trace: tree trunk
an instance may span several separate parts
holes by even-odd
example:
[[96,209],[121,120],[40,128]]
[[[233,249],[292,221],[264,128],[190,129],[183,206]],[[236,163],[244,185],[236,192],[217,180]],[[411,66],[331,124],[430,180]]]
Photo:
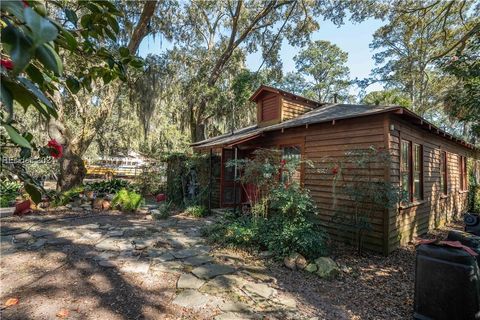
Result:
[[73,152],[69,145],[65,145],[64,148],[64,152],[63,156],[60,160],[60,173],[58,179],[57,187],[62,191],[65,191],[70,189],[81,184],[86,175],[86,169],[83,161],[81,156]]
[[[109,116],[112,108],[116,104],[119,97],[121,88],[113,83],[109,84],[112,91],[117,91],[113,100],[108,102],[107,108],[99,112],[96,118],[91,121],[86,125],[89,132],[86,136],[74,137],[69,130],[63,118],[63,108],[59,109],[60,119],[50,121],[48,130],[51,138],[55,138],[64,148],[63,156],[60,160],[60,172],[57,183],[57,188],[61,191],[65,191],[81,184],[86,175],[86,169],[82,157],[85,152],[94,139],[97,132],[104,124],[106,120]],[[134,29],[132,37],[129,42],[128,47],[131,54],[135,54],[142,40],[148,35],[149,31],[148,26],[153,15],[158,1],[146,1],[143,6],[142,14]],[[57,90],[54,96],[54,98],[58,106],[63,106],[64,101]],[[78,107],[80,103],[77,98],[73,95],[73,99]]]

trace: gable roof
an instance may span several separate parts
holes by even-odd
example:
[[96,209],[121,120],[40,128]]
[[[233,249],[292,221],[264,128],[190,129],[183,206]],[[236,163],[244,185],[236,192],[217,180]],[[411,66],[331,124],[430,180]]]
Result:
[[295,94],[281,89],[280,89],[270,86],[265,85],[261,85],[253,94],[249,99],[250,101],[257,102],[257,101],[261,95],[265,92],[269,92],[282,95],[291,99],[306,103],[306,104],[310,105],[314,108],[320,107],[326,104]]
[[[307,112],[295,118],[275,124],[269,126],[261,127],[254,125],[247,127],[228,133],[190,144],[192,147],[198,149],[220,147],[230,147],[261,136],[268,132],[280,130],[313,124],[323,123],[346,119],[363,117],[377,114],[388,113],[394,113],[409,119],[412,123],[455,142],[470,149],[477,150],[475,146],[460,139],[440,129],[415,113],[401,106],[370,105],[356,104],[340,104],[336,103],[330,104],[321,104],[317,102],[317,108]],[[262,90],[277,90],[293,95],[289,93],[272,87],[262,86],[250,98],[253,102]],[[304,99],[303,97],[297,96],[298,97]]]
[[342,104],[330,104],[310,111],[293,119],[287,120],[280,123],[264,127],[259,127],[255,125],[244,128],[222,135],[191,144],[192,147],[200,148],[204,148],[220,146],[228,146],[233,143],[236,144],[255,137],[267,132],[284,129],[296,127],[309,124],[328,122],[335,120],[345,119],[376,114],[400,109],[399,107],[385,106],[372,106],[364,105]]

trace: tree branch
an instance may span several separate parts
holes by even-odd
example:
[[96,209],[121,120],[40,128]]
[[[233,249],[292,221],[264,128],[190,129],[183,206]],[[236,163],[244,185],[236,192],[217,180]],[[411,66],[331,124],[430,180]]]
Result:
[[141,42],[147,34],[147,28],[153,15],[158,1],[154,0],[155,1],[146,1],[143,8],[139,21],[136,26],[133,32],[132,37],[128,45],[128,48],[131,54],[135,54],[136,53]]

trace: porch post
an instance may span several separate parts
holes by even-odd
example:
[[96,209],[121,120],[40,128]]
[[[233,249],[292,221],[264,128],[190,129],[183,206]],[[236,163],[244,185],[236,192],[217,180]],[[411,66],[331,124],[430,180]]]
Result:
[[236,146],[234,149],[234,157],[235,161],[234,170],[234,183],[233,187],[234,201],[234,214],[236,214],[237,202],[236,192],[237,182],[237,161],[238,149]]
[[209,167],[209,186],[208,191],[209,189],[208,202],[208,210],[209,214],[211,214],[211,210],[212,192],[212,158],[213,152],[212,148],[210,148]]

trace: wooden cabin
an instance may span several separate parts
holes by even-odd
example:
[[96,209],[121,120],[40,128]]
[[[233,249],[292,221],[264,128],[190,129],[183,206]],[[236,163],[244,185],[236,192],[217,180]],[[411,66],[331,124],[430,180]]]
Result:
[[213,184],[211,202],[213,207],[228,207],[242,203],[246,198],[243,189],[236,185],[234,168],[225,166],[226,161],[247,156],[256,148],[280,148],[285,156],[309,160],[315,164],[313,168],[304,165],[298,177],[300,183],[309,190],[319,209],[319,214],[316,219],[334,238],[342,238],[341,227],[331,219],[336,213],[339,200],[347,206],[350,199],[342,194],[341,188],[333,188],[333,176],[315,169],[326,157],[341,161],[347,157],[349,150],[373,147],[390,151],[390,164],[381,163],[366,173],[354,168],[344,175],[366,175],[388,181],[405,191],[407,200],[398,204],[395,209],[378,211],[371,219],[372,228],[364,239],[364,247],[387,254],[399,246],[465,212],[467,204],[468,184],[466,164],[468,159],[476,159],[479,151],[474,146],[443,131],[411,111],[399,106],[380,106],[331,103],[320,103],[270,86],[261,86],[250,99],[257,104],[257,123],[252,126],[192,144],[194,150],[211,153],[212,157]]

